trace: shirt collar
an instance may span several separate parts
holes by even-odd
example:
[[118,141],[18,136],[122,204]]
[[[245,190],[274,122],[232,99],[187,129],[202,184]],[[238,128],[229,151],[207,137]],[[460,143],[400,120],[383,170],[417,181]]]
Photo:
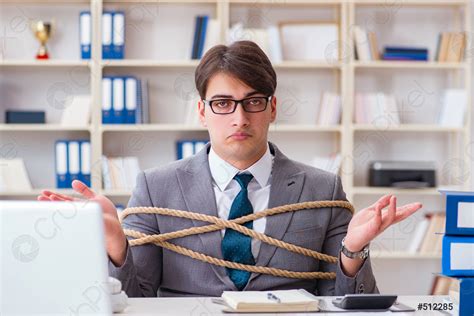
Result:
[[209,163],[211,174],[215,184],[218,186],[221,191],[224,191],[236,174],[247,172],[252,174],[260,186],[263,187],[267,185],[271,173],[273,160],[268,143],[267,144],[267,149],[263,156],[251,166],[244,170],[240,170],[218,156],[211,146],[209,154]]

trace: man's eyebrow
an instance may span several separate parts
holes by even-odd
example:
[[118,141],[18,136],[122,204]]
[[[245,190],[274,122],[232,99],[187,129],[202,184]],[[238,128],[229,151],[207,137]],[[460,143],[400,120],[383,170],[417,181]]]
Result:
[[[209,99],[224,98],[229,99],[233,99],[234,97],[232,95],[218,94],[213,96]],[[245,97],[248,97],[257,94],[261,93],[257,91],[252,91],[247,93],[246,93]]]

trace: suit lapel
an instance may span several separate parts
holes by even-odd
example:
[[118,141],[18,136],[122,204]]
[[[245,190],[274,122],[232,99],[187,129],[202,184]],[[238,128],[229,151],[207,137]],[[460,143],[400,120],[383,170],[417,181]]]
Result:
[[[297,203],[301,194],[304,182],[304,172],[299,170],[292,161],[282,154],[274,144],[270,143],[270,147],[274,152],[274,160],[272,170],[272,177],[268,209],[283,205]],[[289,212],[267,217],[265,230],[265,234],[276,239],[281,240],[287,229],[293,216],[293,212]],[[256,262],[256,266],[267,266],[270,260],[275,253],[277,247],[267,244],[262,242]],[[252,273],[247,286],[249,286],[251,281],[261,274]]]
[[[183,168],[177,170],[178,183],[188,211],[201,213],[207,215],[218,217],[216,201],[212,183],[212,178],[209,167],[208,158],[208,151],[210,146],[209,142],[206,147],[197,154],[194,158],[190,159],[188,164]],[[202,243],[202,249],[205,249],[204,253],[210,256],[222,259],[221,243],[222,239],[220,231],[216,231],[198,235]],[[228,276],[224,267],[211,265],[214,271],[221,281],[233,290],[237,290],[234,284]],[[194,226],[199,227],[210,223],[192,220]]]

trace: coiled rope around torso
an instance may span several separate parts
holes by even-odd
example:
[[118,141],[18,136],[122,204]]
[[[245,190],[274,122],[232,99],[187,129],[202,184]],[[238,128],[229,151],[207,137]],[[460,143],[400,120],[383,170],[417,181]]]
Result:
[[285,205],[265,210],[231,220],[224,220],[217,217],[193,212],[164,208],[152,207],[133,207],[125,209],[119,217],[121,224],[126,216],[133,214],[156,214],[197,220],[213,224],[190,228],[163,234],[148,235],[138,231],[129,229],[124,229],[125,236],[136,238],[129,241],[130,246],[136,246],[151,243],[183,255],[214,265],[257,273],[289,278],[306,279],[335,279],[335,273],[331,272],[299,272],[269,267],[242,264],[209,256],[175,244],[168,242],[168,240],[198,234],[207,233],[226,228],[230,228],[248,236],[277,247],[296,253],[317,259],[332,263],[337,263],[336,257],[320,253],[316,251],[285,242],[247,228],[241,224],[264,217],[288,212],[292,212],[306,209],[327,208],[331,208],[335,207],[348,209],[353,215],[355,209],[349,201],[312,201]]

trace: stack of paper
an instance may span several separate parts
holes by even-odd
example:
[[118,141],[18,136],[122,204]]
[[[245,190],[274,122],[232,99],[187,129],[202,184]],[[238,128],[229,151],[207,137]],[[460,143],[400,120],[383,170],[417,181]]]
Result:
[[7,191],[22,191],[24,192],[32,190],[32,188],[25,165],[22,158],[15,158],[13,159],[0,159],[0,191],[4,192]]
[[263,291],[246,291],[242,292],[232,291],[224,291],[222,297],[227,305],[232,308],[232,312],[302,312],[319,311],[319,300],[314,296],[302,289],[298,290]]

